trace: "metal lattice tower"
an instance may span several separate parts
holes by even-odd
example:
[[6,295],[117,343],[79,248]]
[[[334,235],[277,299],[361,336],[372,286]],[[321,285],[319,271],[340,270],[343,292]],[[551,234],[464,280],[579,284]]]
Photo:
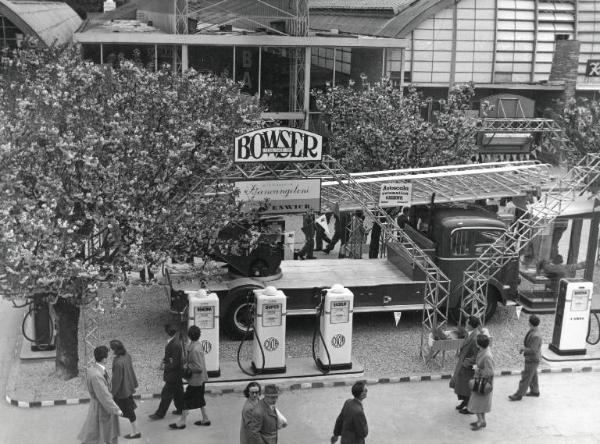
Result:
[[476,316],[484,323],[487,304],[487,282],[504,266],[510,261],[518,257],[522,249],[541,232],[542,228],[559,216],[577,197],[594,185],[600,177],[600,154],[588,154],[549,190],[540,201],[531,206],[527,212],[510,226],[508,230],[483,252],[464,273],[463,286],[465,293],[461,301],[460,318],[471,316]]

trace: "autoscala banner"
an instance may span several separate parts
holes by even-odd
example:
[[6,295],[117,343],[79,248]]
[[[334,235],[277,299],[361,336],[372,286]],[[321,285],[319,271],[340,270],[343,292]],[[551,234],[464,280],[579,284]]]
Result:
[[301,129],[284,127],[272,127],[253,131],[235,138],[234,163],[269,162],[287,162],[320,161],[322,157],[322,136]]
[[304,212],[309,208],[315,211],[320,211],[320,179],[295,179],[291,180],[246,181],[235,182],[235,187],[239,190],[238,201],[244,202],[251,206],[267,200],[268,204],[265,214],[281,214],[300,213]]

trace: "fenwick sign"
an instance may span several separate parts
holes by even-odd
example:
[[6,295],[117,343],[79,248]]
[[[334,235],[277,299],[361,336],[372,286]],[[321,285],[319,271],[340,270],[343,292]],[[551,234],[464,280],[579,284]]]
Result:
[[318,161],[322,160],[322,136],[300,129],[284,127],[273,127],[253,131],[235,138],[234,163],[269,162],[287,162]]

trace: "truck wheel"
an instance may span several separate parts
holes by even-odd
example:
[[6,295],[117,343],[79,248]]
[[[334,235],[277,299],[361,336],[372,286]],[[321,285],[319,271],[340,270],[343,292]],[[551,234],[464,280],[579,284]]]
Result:
[[251,336],[253,332],[253,315],[255,308],[254,299],[252,293],[248,299],[248,293],[259,286],[254,287],[246,287],[233,290],[233,301],[227,310],[224,322],[224,328],[233,339],[240,340]]
[[249,275],[253,277],[261,277],[268,276],[268,269],[269,269],[268,265],[264,260],[260,259],[258,259],[253,262],[250,266],[249,271]]
[[[486,322],[492,318],[496,311],[499,298],[499,294],[497,289],[490,286],[488,289],[486,310],[485,317]],[[458,306],[449,308],[448,313],[449,319],[458,325],[459,320],[460,316],[460,305]],[[466,322],[466,318],[462,320]]]

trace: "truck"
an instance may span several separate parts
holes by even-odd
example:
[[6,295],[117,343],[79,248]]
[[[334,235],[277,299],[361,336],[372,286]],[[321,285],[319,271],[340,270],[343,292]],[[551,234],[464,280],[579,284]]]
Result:
[[[287,295],[287,316],[313,315],[320,301],[321,290],[340,283],[354,293],[354,313],[423,310],[425,275],[406,251],[393,245],[388,246],[385,257],[370,259],[343,259],[318,258],[314,260],[282,260],[283,241],[270,235],[263,238],[253,250],[241,256],[219,257],[227,263],[222,273],[203,280],[188,275],[185,264],[168,267],[166,272],[171,289],[172,311],[180,311],[185,308],[186,292],[204,288],[219,295],[222,328],[233,338],[243,338],[251,330],[253,301],[251,290],[273,286]],[[507,224],[494,213],[474,204],[440,204],[428,210],[429,218],[426,231],[419,231],[414,217],[404,227],[404,231],[434,262],[451,281],[448,309],[451,317],[458,320],[463,272],[484,250],[505,232]],[[488,282],[487,320],[494,314],[498,303],[515,298],[518,284],[518,259],[509,263]],[[270,266],[256,267],[256,261]],[[261,250],[262,256],[256,254]]]

